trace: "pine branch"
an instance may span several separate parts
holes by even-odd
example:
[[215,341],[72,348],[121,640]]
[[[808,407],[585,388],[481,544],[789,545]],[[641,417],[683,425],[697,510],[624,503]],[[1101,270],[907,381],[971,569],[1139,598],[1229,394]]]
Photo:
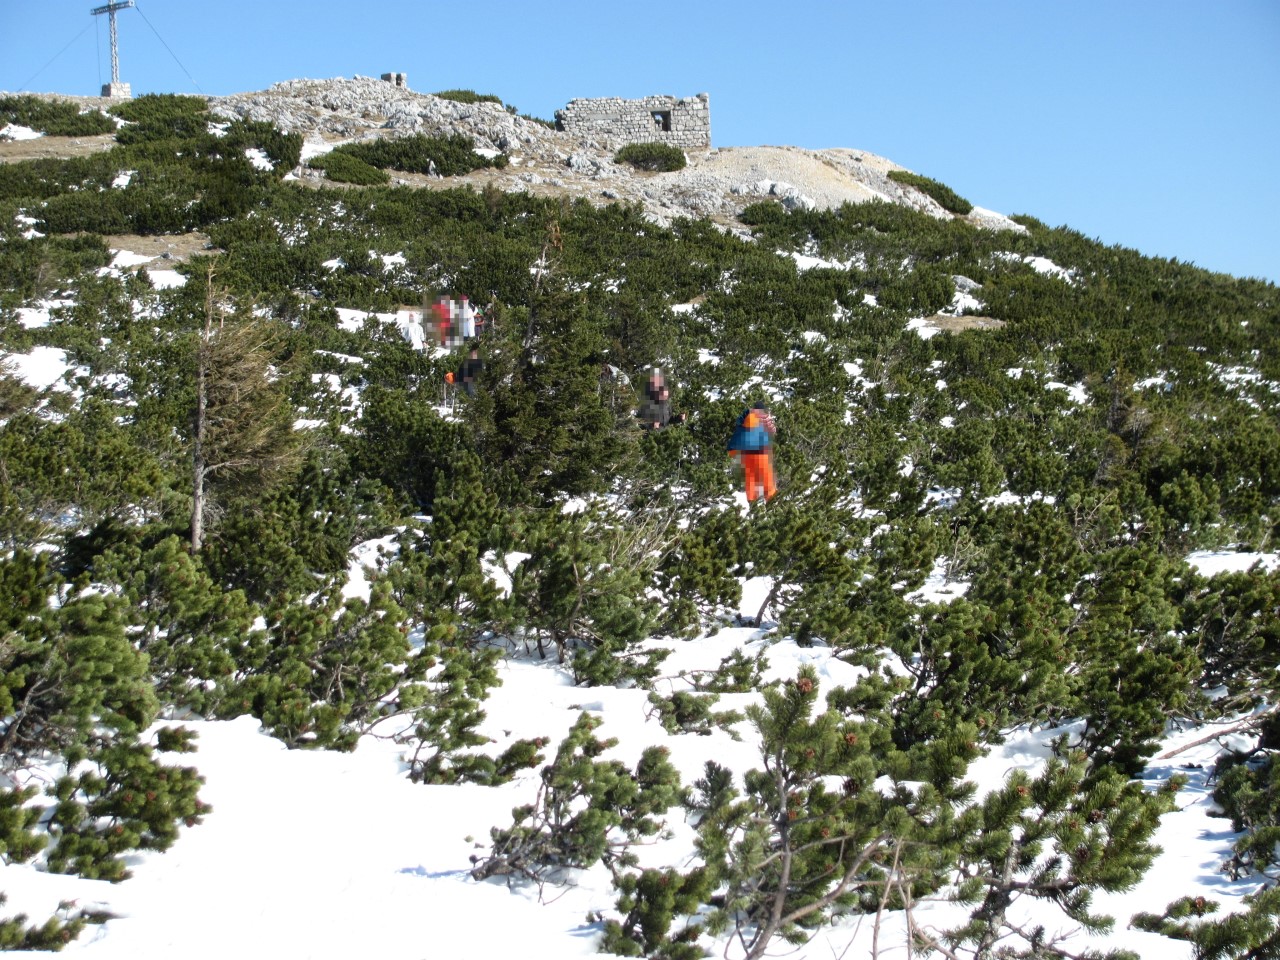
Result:
[[1269,706],[1248,718],[1156,756],[1152,760],[1167,760],[1196,747],[1209,743],[1229,734],[1254,731],[1261,726],[1267,717],[1275,713],[1280,707],[1279,703]]

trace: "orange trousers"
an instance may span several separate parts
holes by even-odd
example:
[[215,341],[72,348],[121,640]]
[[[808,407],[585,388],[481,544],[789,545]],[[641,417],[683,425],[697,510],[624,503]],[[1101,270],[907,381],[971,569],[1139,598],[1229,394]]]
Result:
[[746,497],[748,502],[752,502],[762,493],[766,501],[776,493],[776,488],[771,454],[765,450],[760,452],[742,452],[741,459],[745,473]]

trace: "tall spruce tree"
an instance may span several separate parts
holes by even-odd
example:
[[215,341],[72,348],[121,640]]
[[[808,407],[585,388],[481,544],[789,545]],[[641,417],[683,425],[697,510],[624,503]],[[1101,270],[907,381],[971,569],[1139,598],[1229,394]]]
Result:
[[472,422],[485,460],[494,465],[504,464],[523,480],[529,490],[547,498],[553,492],[578,495],[607,489],[620,469],[629,446],[615,427],[615,417],[600,389],[600,357],[604,348],[599,310],[584,297],[555,288],[560,281],[550,277],[548,287],[528,308],[509,318],[500,336],[486,343],[486,383],[491,386],[491,415],[477,416]]

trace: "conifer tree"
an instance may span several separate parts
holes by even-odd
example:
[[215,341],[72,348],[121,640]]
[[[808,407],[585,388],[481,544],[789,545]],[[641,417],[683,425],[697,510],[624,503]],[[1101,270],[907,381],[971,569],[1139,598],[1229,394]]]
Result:
[[250,711],[274,735],[292,747],[321,747],[352,750],[358,738],[380,720],[405,710],[400,698],[421,681],[432,660],[422,651],[410,651],[403,611],[394,602],[386,580],[374,581],[369,600],[344,597],[341,583],[331,583],[310,600],[285,598],[267,612],[267,631],[253,636],[239,653],[241,678],[228,693],[219,711],[227,717]]
[[146,658],[129,643],[125,633],[125,608],[117,598],[86,590],[63,598],[44,557],[21,553],[0,562],[0,612],[0,690],[0,715],[8,718],[0,738],[2,768],[12,770],[47,751],[58,753],[89,743],[133,738],[155,718],[159,705],[149,682]]
[[252,633],[257,612],[240,590],[223,590],[214,583],[200,561],[176,536],[167,537],[145,552],[129,545],[110,550],[95,563],[93,573],[102,582],[118,582],[130,604],[130,633],[135,646],[148,657],[150,674],[157,691],[168,703],[186,706],[198,712],[212,712],[239,668],[235,653]]
[[1074,642],[1074,658],[1081,668],[1073,679],[1078,712],[1087,722],[1080,741],[1095,765],[1110,763],[1131,776],[1140,771],[1144,758],[1153,754],[1167,719],[1185,707],[1200,671],[1195,652],[1173,632],[1178,616],[1173,600],[1177,592],[1172,565],[1151,545],[1117,547],[1095,558],[1095,575],[1081,581],[1075,599],[1086,612]]
[[1079,616],[1066,599],[1087,565],[1070,531],[1041,503],[1024,508],[996,510],[979,519],[977,537],[986,541],[983,563],[966,595],[946,604],[923,604],[912,613],[897,617],[889,629],[891,647],[901,660],[910,683],[894,701],[894,734],[900,746],[933,739],[959,718],[978,724],[983,741],[997,740],[1003,730],[1016,725],[1065,719],[1061,711],[1070,709],[1070,686],[1064,672],[1074,655],[1068,632]]
[[741,598],[741,584],[736,575],[744,559],[745,533],[738,515],[734,511],[720,510],[708,514],[678,534],[678,539],[664,556],[657,573],[657,585],[666,599],[661,625],[664,630],[688,635],[697,631],[705,619],[724,609],[736,607]]
[[598,738],[594,733],[602,721],[583,712],[559,746],[554,760],[543,769],[535,801],[514,809],[511,827],[491,829],[492,849],[487,856],[474,858],[473,879],[482,880],[497,876],[526,879],[539,883],[561,881],[567,870],[587,868],[599,861],[616,870],[635,865],[629,847],[640,839],[660,832],[663,814],[681,800],[680,778],[664,747],[647,747],[633,771],[620,761],[598,759],[618,741]]
[[645,957],[651,960],[698,960],[707,954],[697,943],[702,924],[690,920],[673,937],[669,930],[678,917],[696,917],[701,905],[711,897],[710,873],[700,866],[685,874],[673,869],[649,869],[621,875],[615,885],[619,893],[617,903],[620,919],[606,919],[600,951],[621,956]]
[[28,804],[40,791],[34,786],[0,789],[0,860],[6,863],[19,863],[28,861],[47,846],[48,837],[37,829],[44,812],[43,807]]
[[735,739],[741,739],[731,727],[743,719],[743,715],[737,711],[716,711],[712,709],[719,699],[718,694],[703,694],[677,690],[670,696],[665,698],[656,693],[650,693],[648,699],[650,706],[647,716],[651,718],[655,717],[669,734],[690,733],[709,735],[717,728],[725,730]]
[[[0,631],[0,713],[8,718],[0,740],[1,772],[10,774],[37,759],[61,764],[65,771],[47,791],[57,799],[48,818],[49,845],[46,857],[50,870],[116,880],[128,875],[121,855],[133,849],[165,849],[176,838],[178,822],[194,825],[207,808],[196,796],[200,781],[194,769],[173,767],[156,761],[151,747],[138,739],[158,713],[159,704],[149,680],[147,658],[127,640],[125,604],[113,596],[87,591],[64,595],[41,557],[19,554],[0,564]],[[5,856],[25,860],[46,845],[24,803],[32,798],[29,790],[5,791],[0,807]]]
[[1273,701],[1276,684],[1275,664],[1280,658],[1280,619],[1269,614],[1280,608],[1280,571],[1265,572],[1259,569],[1243,572],[1218,574],[1208,580],[1183,575],[1184,591],[1178,599],[1180,629],[1194,646],[1204,668],[1198,684],[1203,691],[1222,690],[1226,696],[1215,696],[1210,708],[1225,715],[1253,706],[1264,699]]
[[350,442],[352,470],[358,475],[379,480],[395,495],[397,501],[431,512],[438,485],[450,475],[451,467],[469,447],[465,430],[460,424],[441,419],[432,406],[439,401],[438,388],[433,384],[408,390],[371,386],[365,391],[358,433]]
[[[697,782],[692,809],[700,815],[697,846],[717,890],[706,926],[711,934],[732,932],[746,958],[765,957],[777,936],[798,944],[808,939],[807,929],[827,918],[852,911],[872,911],[899,886],[933,888],[946,864],[932,844],[951,820],[950,803],[967,795],[956,779],[976,751],[966,740],[973,728],[957,727],[957,741],[945,745],[953,761],[929,763],[934,775],[915,790],[900,785],[886,796],[873,783],[884,772],[900,783],[912,769],[911,760],[893,749],[886,730],[877,722],[846,721],[834,708],[815,715],[818,691],[816,670],[806,665],[784,687],[765,689],[763,705],[748,707],[748,716],[760,734],[763,768],[746,772],[740,792],[730,772],[709,761],[705,778]],[[828,785],[836,779],[842,783],[838,790]]]
[[[60,778],[50,790],[58,801],[53,807],[49,827],[54,842],[46,858],[50,870],[117,882],[131,875],[120,855],[136,849],[167,850],[177,838],[179,823],[194,827],[210,809],[196,794],[203,781],[194,768],[159,764],[149,744],[120,742],[85,750],[73,749],[67,754],[68,768],[75,770],[80,762],[87,761],[89,769]],[[183,749],[191,749],[188,737],[182,739]]]
[[506,465],[534,491],[544,497],[554,491],[574,496],[603,490],[618,472],[628,447],[614,427],[615,418],[600,390],[601,322],[597,309],[577,295],[553,288],[540,294],[523,315],[510,317],[501,339],[488,342],[486,381],[492,385],[492,421],[484,418],[473,424],[486,462]]
[[1263,735],[1257,748],[1251,751],[1228,751],[1215,765],[1216,782],[1212,796],[1232,823],[1232,829],[1241,835],[1232,843],[1232,855],[1222,865],[1223,871],[1237,879],[1257,874],[1271,879],[1280,860],[1277,845],[1280,840],[1280,767],[1277,763],[1275,736],[1277,729],[1276,717],[1272,714],[1263,721]]
[[157,456],[137,444],[134,430],[120,423],[117,406],[92,396],[53,421],[35,412],[21,412],[0,425],[0,541],[19,548],[39,541],[63,543],[84,528],[132,523],[139,514],[150,516],[161,512],[164,497],[165,477]]
[[517,625],[533,637],[540,655],[548,653],[545,643],[549,638],[561,662],[571,661],[575,681],[601,684],[650,677],[665,653],[658,651],[637,652],[629,649],[648,634],[656,606],[645,590],[657,560],[655,545],[665,541],[668,519],[634,521],[599,507],[571,515],[555,510],[528,516],[522,545],[532,554],[513,573],[512,597]]
[[[82,911],[73,909],[69,902],[59,905],[58,913],[39,926],[28,926],[26,915],[21,913],[7,917],[0,917],[0,951],[44,951],[57,952],[78,937],[87,923],[100,923],[110,918],[103,914],[86,914]],[[0,891],[0,908],[8,901],[6,895]]]
[[430,521],[417,535],[404,534],[399,559],[391,566],[390,579],[398,604],[429,627],[448,627],[447,643],[469,644],[508,619],[508,605],[484,567],[486,558],[506,553],[513,545],[515,519],[500,507],[495,489],[484,481],[482,465],[474,453],[462,450],[439,479]]
[[1137,883],[1160,850],[1151,840],[1162,814],[1173,808],[1173,796],[1183,781],[1176,778],[1158,793],[1150,793],[1111,769],[1090,778],[1085,756],[1060,744],[1064,757],[1052,759],[1037,778],[1016,770],[1001,787],[962,815],[957,824],[960,847],[957,899],[979,903],[967,924],[942,935],[952,950],[969,949],[976,960],[997,956],[1034,958],[1075,957],[1048,925],[1025,926],[1015,905],[1023,898],[1051,902],[1088,934],[1108,932],[1114,920],[1091,911],[1093,892],[1127,890]]
[[422,655],[435,662],[424,682],[399,690],[399,707],[413,715],[413,728],[395,739],[413,748],[406,755],[412,781],[436,784],[467,782],[495,785],[509,781],[522,770],[540,765],[545,758],[539,753],[546,743],[543,737],[520,738],[495,758],[473,749],[491,741],[476,729],[486,716],[480,705],[500,682],[495,665],[501,654],[497,648],[474,650],[456,644],[441,645],[448,629],[438,626],[429,630]]
[[298,462],[300,449],[287,396],[274,381],[269,346],[272,336],[267,324],[240,308],[228,305],[225,292],[214,286],[215,268],[211,262],[206,268],[203,311],[194,341],[193,376],[188,441],[192,479],[191,546],[196,553],[203,547],[208,499],[214,480],[232,482],[242,491],[246,485],[262,485],[274,475],[292,468]]
[[1266,886],[1243,898],[1245,910],[1215,918],[1220,904],[1203,896],[1183,897],[1169,904],[1163,914],[1139,913],[1132,918],[1132,926],[1192,944],[1194,960],[1268,960],[1280,955],[1280,887]]
[[752,574],[773,577],[774,585],[752,622],[758,627],[767,613],[776,606],[782,613],[783,629],[793,633],[803,646],[817,637],[839,646],[851,621],[851,612],[845,601],[863,575],[866,564],[858,559],[853,544],[867,525],[855,521],[847,512],[822,501],[801,504],[776,500],[746,525],[747,541],[742,554],[752,559]]

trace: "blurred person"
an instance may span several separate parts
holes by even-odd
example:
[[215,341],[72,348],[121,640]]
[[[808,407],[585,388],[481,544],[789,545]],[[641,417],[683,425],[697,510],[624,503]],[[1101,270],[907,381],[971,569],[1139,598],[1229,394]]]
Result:
[[670,391],[660,368],[654,368],[649,377],[645,390],[645,398],[636,414],[642,429],[649,431],[662,429],[672,423],[683,423],[688,417],[683,413],[673,418],[670,395]]
[[451,301],[443,295],[439,295],[432,307],[432,312],[435,318],[434,324],[439,340],[440,346],[445,347],[450,346],[450,342],[453,313]]
[[484,367],[483,361],[479,356],[478,348],[472,347],[467,358],[462,363],[455,377],[469,397],[475,397],[477,392],[477,384]]
[[460,335],[463,341],[473,340],[476,336],[476,313],[467,296],[463,295],[457,307],[457,315]]
[[743,412],[727,445],[730,456],[738,458],[744,473],[747,502],[752,503],[761,495],[766,502],[777,492],[773,466],[773,440],[777,426],[764,402],[759,402]]

